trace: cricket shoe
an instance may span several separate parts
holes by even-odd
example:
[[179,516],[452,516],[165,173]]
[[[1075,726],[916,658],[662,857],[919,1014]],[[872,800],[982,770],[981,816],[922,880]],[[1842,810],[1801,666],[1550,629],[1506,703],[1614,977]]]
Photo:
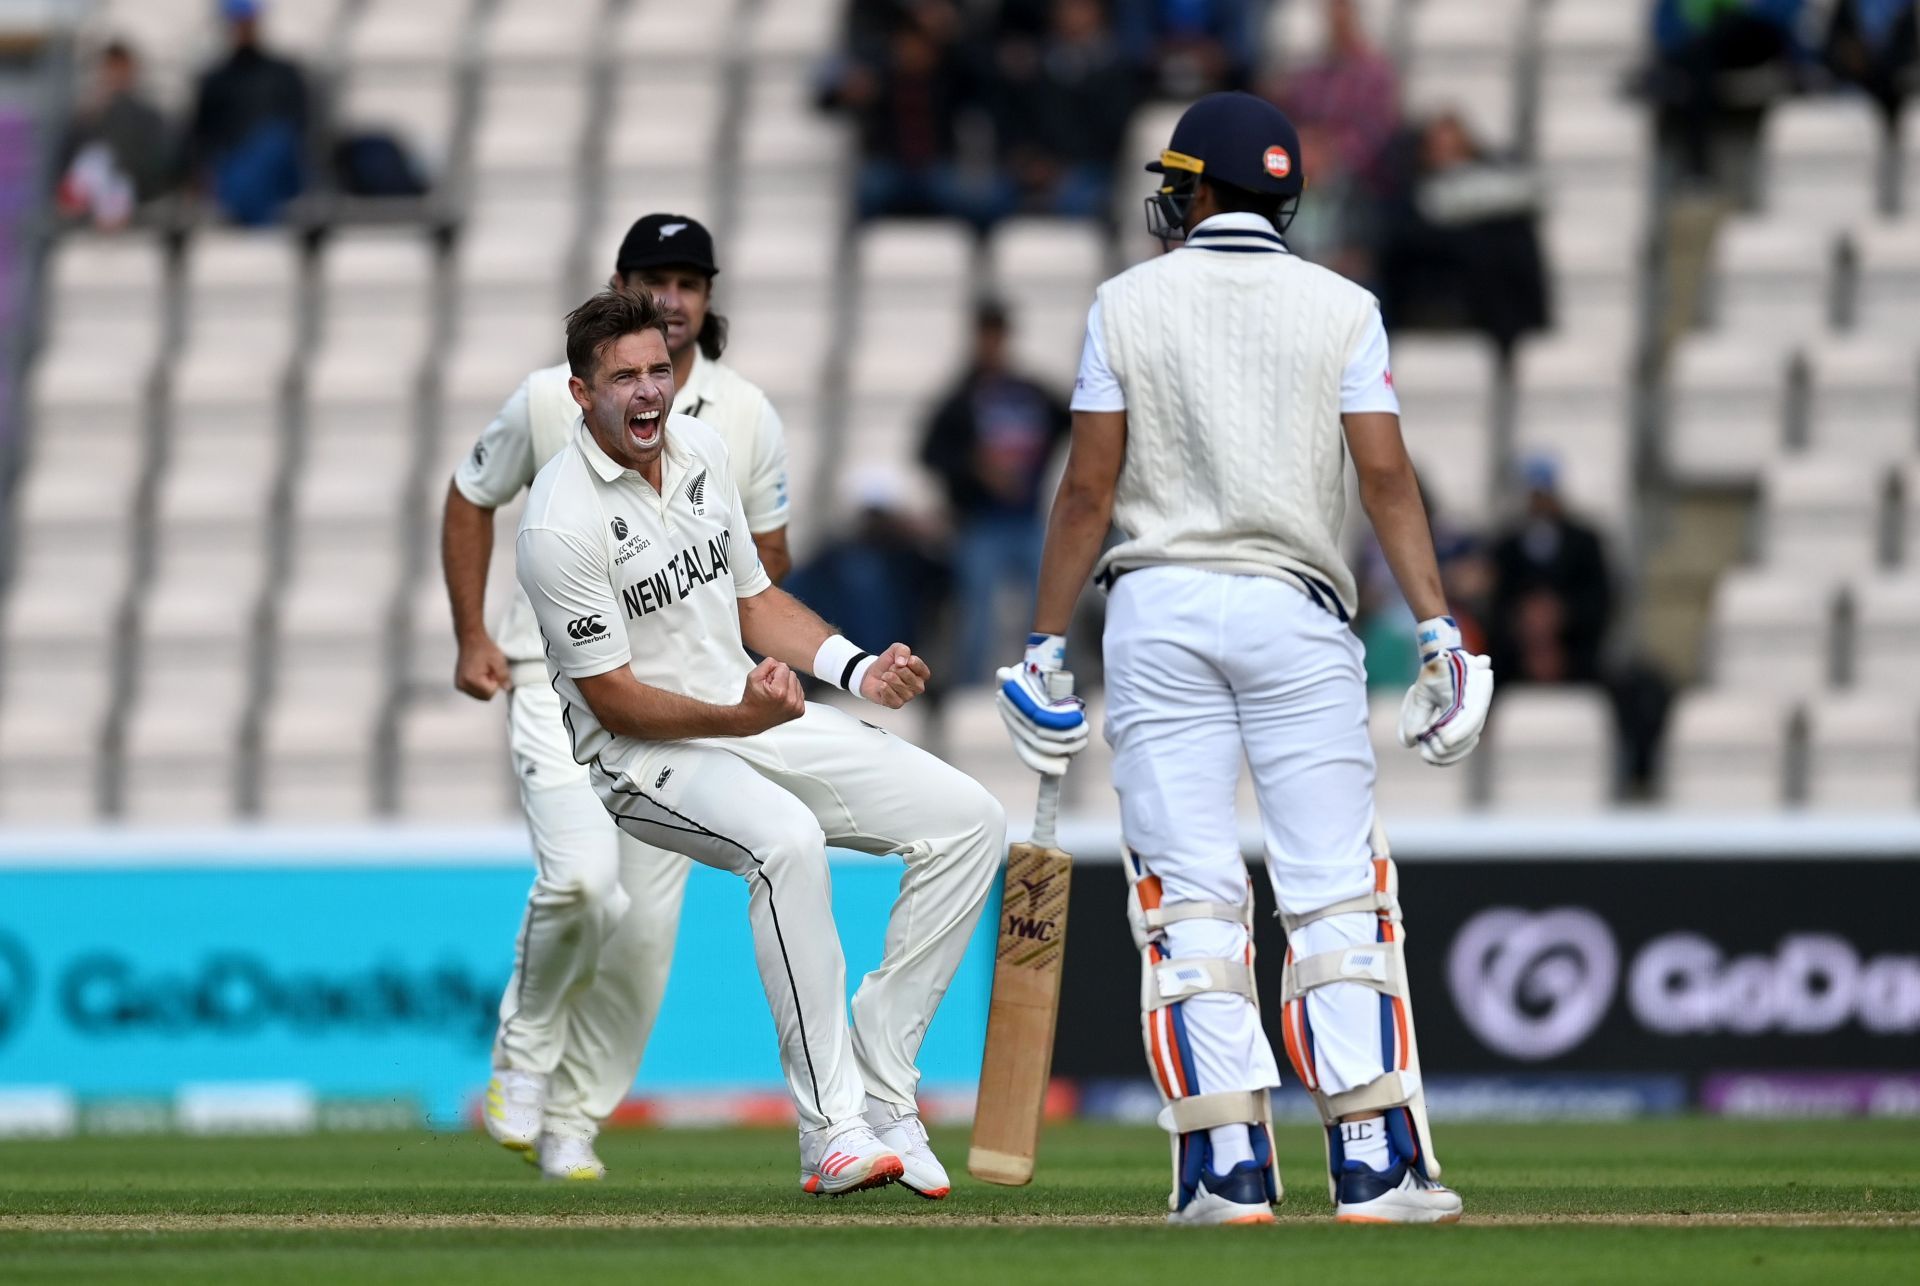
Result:
[[928,1133],[917,1112],[869,1098],[865,1118],[882,1145],[893,1150],[900,1158],[904,1170],[896,1181],[922,1198],[936,1200],[945,1198],[951,1191],[951,1179],[931,1148]]
[[546,1098],[547,1077],[541,1074],[496,1068],[485,1093],[483,1117],[488,1134],[505,1148],[525,1153],[535,1149],[542,1135],[542,1116]]
[[1269,1186],[1269,1168],[1257,1161],[1245,1161],[1231,1167],[1224,1176],[1203,1170],[1190,1197],[1176,1210],[1168,1214],[1167,1223],[1178,1226],[1208,1226],[1270,1224],[1275,1222]]
[[598,1181],[605,1177],[605,1167],[594,1151],[591,1137],[574,1131],[549,1129],[540,1136],[538,1151],[538,1164],[544,1178],[557,1181]]
[[1347,1161],[1337,1184],[1335,1222],[1360,1224],[1419,1223],[1454,1223],[1460,1219],[1463,1206],[1458,1193],[1422,1175],[1404,1159],[1385,1171],[1376,1171],[1359,1162]]
[[826,1127],[803,1134],[801,1140],[802,1164],[801,1181],[803,1190],[813,1195],[836,1196],[863,1189],[883,1186],[900,1178],[905,1168],[901,1156],[882,1142],[864,1121],[836,1127]]

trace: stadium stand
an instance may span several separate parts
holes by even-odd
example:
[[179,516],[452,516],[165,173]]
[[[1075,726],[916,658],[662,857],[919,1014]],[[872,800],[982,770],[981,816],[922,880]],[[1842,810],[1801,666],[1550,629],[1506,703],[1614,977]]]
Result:
[[[557,315],[601,280],[625,224],[647,207],[685,211],[711,224],[722,247],[718,305],[733,321],[729,357],[771,393],[786,422],[800,559],[842,530],[875,477],[919,519],[938,521],[937,491],[916,460],[919,424],[962,360],[971,304],[988,292],[1013,305],[1019,365],[1063,387],[1071,379],[1090,290],[1107,274],[1159,250],[1141,231],[1139,161],[1162,147],[1182,104],[1146,101],[1128,125],[1110,223],[1016,216],[987,233],[935,219],[853,222],[854,124],[815,109],[816,77],[843,37],[842,0],[291,0],[269,7],[268,39],[312,70],[336,133],[390,132],[427,177],[431,200],[360,205],[314,197],[284,229],[227,229],[184,202],[114,234],[65,229],[46,246],[31,359],[24,368],[0,607],[0,819],[500,819],[513,801],[494,708],[457,697],[434,539],[448,472],[526,370],[558,359]],[[1569,504],[1623,555],[1629,600],[1694,503],[1729,504],[1746,528],[1702,605],[1705,687],[1680,695],[1667,742],[1664,799],[1675,808],[1912,806],[1920,797],[1912,703],[1875,705],[1877,692],[1913,693],[1920,654],[1920,108],[1909,107],[1890,140],[1863,99],[1817,92],[1773,105],[1758,136],[1752,201],[1721,197],[1698,249],[1699,304],[1675,286],[1687,264],[1648,103],[1625,92],[1644,54],[1645,6],[1604,0],[1362,0],[1373,42],[1399,64],[1408,112],[1459,110],[1484,139],[1530,165],[1540,184],[1555,326],[1506,355],[1477,333],[1396,333],[1394,371],[1421,474],[1451,526],[1489,531],[1514,498],[1517,462],[1555,457]],[[1399,814],[1603,808],[1615,800],[1619,754],[1606,692],[1504,689],[1484,764],[1437,774],[1397,748],[1389,700],[1370,712],[1384,793]],[[140,47],[155,99],[177,115],[221,39],[202,0],[108,0],[94,7],[81,43],[119,34]],[[983,693],[964,690],[886,723],[943,749],[1021,812],[1032,795]],[[1274,0],[1263,22],[1267,70],[1282,77],[1322,49],[1325,9],[1311,0]],[[1068,801],[1089,816],[1112,817],[1102,762],[1090,754]],[[492,601],[510,592],[511,510],[501,514]],[[1731,695],[1753,689],[1786,703],[1753,709]]]

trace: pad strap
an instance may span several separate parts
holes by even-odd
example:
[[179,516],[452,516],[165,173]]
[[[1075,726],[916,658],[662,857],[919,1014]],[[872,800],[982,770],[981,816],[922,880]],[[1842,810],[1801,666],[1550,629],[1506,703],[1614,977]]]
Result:
[[1253,906],[1250,898],[1240,903],[1228,903],[1208,901],[1188,901],[1171,903],[1141,911],[1141,923],[1151,936],[1173,923],[1201,919],[1240,923],[1249,929],[1253,927]]
[[1267,1123],[1270,1109],[1267,1089],[1212,1092],[1171,1100],[1158,1116],[1158,1124],[1171,1133],[1180,1134],[1234,1124],[1262,1125]]
[[1371,988],[1386,995],[1405,997],[1408,989],[1401,941],[1367,944],[1325,952],[1290,962],[1283,971],[1283,1005],[1316,988],[1337,983],[1354,983]]
[[1392,921],[1399,922],[1400,916],[1397,898],[1394,894],[1380,891],[1371,891],[1310,911],[1294,914],[1280,911],[1276,913],[1290,938],[1300,927],[1337,915],[1356,913],[1379,914],[1385,912]]
[[1208,957],[1185,957],[1150,964],[1144,974],[1142,1008],[1152,1012],[1199,994],[1210,993],[1237,994],[1257,1004],[1257,999],[1252,972],[1244,962]]
[[1408,1070],[1389,1072],[1362,1086],[1338,1094],[1326,1095],[1323,1115],[1336,1119],[1360,1112],[1384,1111],[1408,1105],[1422,1089],[1419,1073]]

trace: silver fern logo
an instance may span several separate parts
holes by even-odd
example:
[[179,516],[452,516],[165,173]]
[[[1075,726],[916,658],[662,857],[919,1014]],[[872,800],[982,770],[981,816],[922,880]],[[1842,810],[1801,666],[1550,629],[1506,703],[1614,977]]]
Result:
[[707,470],[703,470],[693,478],[684,490],[696,516],[706,516],[706,484],[708,475]]

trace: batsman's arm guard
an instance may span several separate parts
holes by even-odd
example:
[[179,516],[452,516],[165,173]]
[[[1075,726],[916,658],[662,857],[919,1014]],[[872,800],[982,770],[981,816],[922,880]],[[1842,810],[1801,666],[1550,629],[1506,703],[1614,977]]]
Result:
[[[1141,998],[1143,1041],[1149,1064],[1166,1105],[1156,1120],[1170,1135],[1174,1181],[1168,1209],[1179,1209],[1181,1185],[1195,1177],[1184,1173],[1180,1136],[1231,1124],[1244,1124],[1266,1132],[1270,1201],[1279,1201],[1283,1191],[1272,1144],[1270,1096],[1267,1088],[1192,1093],[1174,1010],[1184,1000],[1207,992],[1240,995],[1258,1009],[1252,948],[1253,898],[1250,884],[1242,902],[1162,902],[1159,878],[1147,873],[1138,856],[1126,850],[1123,860],[1129,882],[1128,915],[1134,940],[1143,955]],[[1247,949],[1242,960],[1196,956],[1175,958],[1169,954],[1165,934],[1167,925],[1190,920],[1211,920],[1240,925],[1247,933]]]
[[[1376,884],[1370,892],[1300,914],[1278,914],[1291,940],[1300,927],[1331,916],[1365,912],[1379,918],[1378,941],[1297,959],[1290,946],[1283,972],[1283,1037],[1289,1059],[1327,1125],[1330,1189],[1337,1200],[1337,1178],[1344,1163],[1337,1123],[1349,1114],[1382,1112],[1393,1147],[1429,1179],[1438,1179],[1442,1168],[1433,1150],[1421,1076],[1404,955],[1404,928],[1397,894],[1398,878],[1383,831],[1376,820],[1371,837]],[[1357,984],[1371,988],[1389,1001],[1391,1019],[1395,1056],[1381,1076],[1363,1086],[1330,1095],[1319,1084],[1305,997],[1316,988],[1337,983]]]

